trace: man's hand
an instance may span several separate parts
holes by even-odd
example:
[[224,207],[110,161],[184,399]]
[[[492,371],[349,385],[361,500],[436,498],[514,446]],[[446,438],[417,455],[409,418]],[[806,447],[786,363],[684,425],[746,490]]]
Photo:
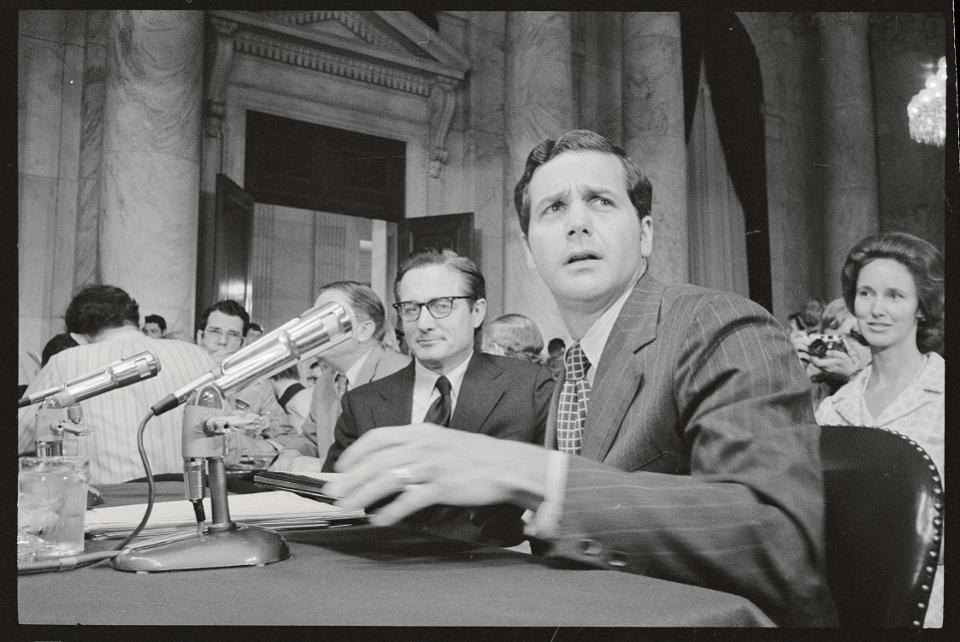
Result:
[[547,469],[548,451],[539,446],[441,427],[431,424],[376,428],[366,433],[343,452],[335,467],[343,476],[327,485],[327,493],[342,498],[337,504],[346,509],[364,508],[395,493],[401,493],[371,516],[371,523],[382,526],[395,523],[417,511],[432,505],[479,506],[501,503],[509,503],[535,510],[543,499]]
[[314,457],[301,455],[300,451],[288,448],[281,451],[274,462],[268,470],[286,472],[322,472],[324,460]]

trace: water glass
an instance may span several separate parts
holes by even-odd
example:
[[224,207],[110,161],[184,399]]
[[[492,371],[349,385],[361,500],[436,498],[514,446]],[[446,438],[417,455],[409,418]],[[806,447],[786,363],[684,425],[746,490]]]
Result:
[[89,460],[76,456],[51,456],[47,457],[20,457],[19,462],[18,487],[18,530],[17,537],[18,561],[68,556],[80,553],[84,550],[84,524],[89,473]]

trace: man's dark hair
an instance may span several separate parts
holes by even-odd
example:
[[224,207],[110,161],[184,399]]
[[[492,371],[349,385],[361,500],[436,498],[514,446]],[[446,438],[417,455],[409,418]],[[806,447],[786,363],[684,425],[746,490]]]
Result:
[[45,366],[53,355],[69,348],[75,347],[79,345],[75,339],[68,333],[61,333],[53,337],[47,342],[42,351],[41,367]]
[[564,152],[573,151],[595,151],[614,155],[619,159],[624,169],[627,193],[641,220],[650,214],[652,191],[651,183],[621,147],[599,134],[588,130],[572,130],[555,139],[547,139],[535,146],[527,158],[523,175],[515,186],[514,203],[523,233],[527,235],[530,218],[530,205],[528,186],[536,169]]
[[380,298],[370,286],[356,281],[345,281],[330,282],[321,287],[318,294],[331,290],[336,290],[346,295],[355,314],[366,317],[373,321],[375,328],[374,337],[378,342],[383,339],[385,332],[385,321],[386,317],[383,303]]
[[476,263],[468,257],[459,255],[451,249],[430,247],[419,250],[408,256],[399,266],[394,285],[394,292],[395,298],[399,303],[398,287],[404,275],[409,271],[415,268],[432,265],[443,265],[463,275],[466,287],[466,292],[460,293],[464,296],[469,296],[475,301],[479,299],[485,299],[485,280]]
[[165,319],[160,315],[155,314],[151,314],[144,317],[144,325],[150,323],[154,323],[158,325],[162,333],[166,331],[167,325]]
[[104,329],[132,325],[139,328],[139,307],[136,301],[120,288],[109,285],[90,285],[81,289],[72,299],[65,313],[64,319],[67,332],[71,332],[90,336],[94,336]]
[[255,322],[250,322],[248,330],[254,330],[263,333],[263,329],[261,325],[260,324]]
[[250,326],[250,318],[248,312],[236,300],[221,300],[207,307],[203,312],[200,318],[198,329],[203,331],[206,327],[209,316],[212,312],[217,311],[229,316],[241,317],[243,324],[243,334],[245,337]]

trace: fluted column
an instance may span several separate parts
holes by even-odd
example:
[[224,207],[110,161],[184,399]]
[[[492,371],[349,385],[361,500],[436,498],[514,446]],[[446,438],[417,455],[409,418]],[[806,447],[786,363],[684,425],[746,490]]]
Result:
[[123,288],[140,303],[141,314],[158,313],[166,318],[169,330],[192,336],[200,175],[203,11],[141,11],[119,10],[111,13],[107,51],[104,120],[101,240],[102,282]]
[[854,244],[862,238],[879,230],[879,213],[873,103],[868,37],[868,13],[820,13],[817,17],[820,51],[823,64],[823,115],[822,159],[825,166],[824,205],[825,278],[824,293],[828,300],[840,296],[840,274],[846,255]]
[[504,211],[504,313],[524,313],[538,324],[546,339],[569,336],[552,296],[541,278],[527,258],[523,239],[513,203],[513,189],[522,174],[526,157],[534,146],[545,138],[554,137],[574,128],[570,18],[567,12],[507,12],[506,94],[505,123],[508,160],[506,165]]
[[688,281],[689,270],[687,204],[687,175],[679,13],[653,12],[626,12],[622,20],[622,65],[623,147],[652,182],[653,253],[650,262],[650,272],[660,280],[671,283]]

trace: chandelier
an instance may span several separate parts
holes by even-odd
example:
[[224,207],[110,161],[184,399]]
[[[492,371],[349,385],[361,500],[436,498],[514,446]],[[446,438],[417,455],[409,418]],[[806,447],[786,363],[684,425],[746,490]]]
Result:
[[910,135],[916,142],[940,146],[944,146],[946,123],[945,117],[946,73],[946,64],[945,57],[941,57],[938,62],[938,69],[936,73],[929,76],[925,82],[925,87],[912,97],[907,107]]

